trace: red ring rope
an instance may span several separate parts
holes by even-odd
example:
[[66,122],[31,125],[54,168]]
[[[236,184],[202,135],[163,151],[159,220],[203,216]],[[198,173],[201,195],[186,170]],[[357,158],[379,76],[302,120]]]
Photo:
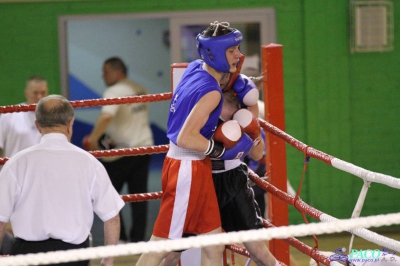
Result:
[[[137,96],[133,96],[112,98],[104,98],[96,99],[82,100],[70,101],[71,105],[75,108],[91,107],[108,105],[123,104],[145,102],[154,102],[168,100],[172,99],[172,93],[161,93],[159,94],[150,94]],[[35,110],[37,104],[17,104],[19,105],[0,106],[0,113],[22,112],[31,111]]]

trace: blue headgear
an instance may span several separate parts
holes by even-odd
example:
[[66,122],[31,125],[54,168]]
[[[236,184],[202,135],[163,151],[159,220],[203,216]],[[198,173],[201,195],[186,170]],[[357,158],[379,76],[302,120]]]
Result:
[[196,40],[197,51],[202,60],[217,71],[226,73],[230,71],[230,66],[226,58],[226,50],[231,47],[239,45],[242,41],[243,37],[240,31],[234,28],[233,31],[225,35],[219,36],[205,36],[203,35],[206,30],[201,33],[197,35]]

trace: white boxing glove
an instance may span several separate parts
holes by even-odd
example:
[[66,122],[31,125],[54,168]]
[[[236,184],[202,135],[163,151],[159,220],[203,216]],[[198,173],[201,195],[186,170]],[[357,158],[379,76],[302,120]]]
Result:
[[236,120],[242,127],[244,131],[244,133],[248,134],[254,142],[254,146],[257,146],[261,141],[261,130],[258,119],[255,117],[253,115],[248,109],[244,108],[242,108],[235,112],[233,116],[232,120]]
[[229,120],[222,123],[217,128],[213,136],[213,139],[222,143],[225,149],[230,149],[237,144],[239,141],[243,134],[243,129],[237,121],[233,120]]

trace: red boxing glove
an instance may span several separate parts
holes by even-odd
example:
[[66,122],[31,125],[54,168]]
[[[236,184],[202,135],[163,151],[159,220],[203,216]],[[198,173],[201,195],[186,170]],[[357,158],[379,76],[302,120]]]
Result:
[[89,134],[85,136],[82,141],[82,146],[86,151],[90,151],[91,150],[90,147],[90,134]]
[[261,131],[258,119],[255,117],[253,115],[248,109],[244,108],[242,108],[235,112],[232,119],[238,121],[239,124],[243,127],[244,133],[248,134],[251,138],[253,141],[253,146],[257,146],[260,143],[261,139]]
[[[108,134],[103,134],[98,141],[98,143],[100,150],[105,150],[114,149],[115,147],[114,141],[110,138]],[[90,142],[91,141],[90,138],[91,138],[90,134],[89,134],[85,136],[82,141],[82,147],[87,151],[91,151]]]
[[239,74],[232,86],[233,91],[235,92],[237,97],[242,105],[244,105],[248,107],[257,104],[257,102],[259,98],[259,92],[257,87],[251,79],[245,75],[241,74]]
[[220,124],[217,128],[214,135],[213,134],[213,139],[223,144],[224,148],[229,149],[230,149],[239,141],[243,134],[243,130],[239,123],[237,121],[233,120],[229,120]]

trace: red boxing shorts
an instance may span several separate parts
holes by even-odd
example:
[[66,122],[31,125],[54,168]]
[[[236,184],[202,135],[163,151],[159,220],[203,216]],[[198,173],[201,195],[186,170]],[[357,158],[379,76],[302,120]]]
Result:
[[164,238],[175,239],[182,238],[183,234],[200,234],[207,233],[220,227],[221,222],[218,204],[213,182],[212,175],[211,161],[209,157],[205,157],[204,154],[180,148],[170,142],[170,148],[164,162],[162,174],[162,184],[163,196],[161,201],[160,210],[153,229],[153,235],[159,237]]

